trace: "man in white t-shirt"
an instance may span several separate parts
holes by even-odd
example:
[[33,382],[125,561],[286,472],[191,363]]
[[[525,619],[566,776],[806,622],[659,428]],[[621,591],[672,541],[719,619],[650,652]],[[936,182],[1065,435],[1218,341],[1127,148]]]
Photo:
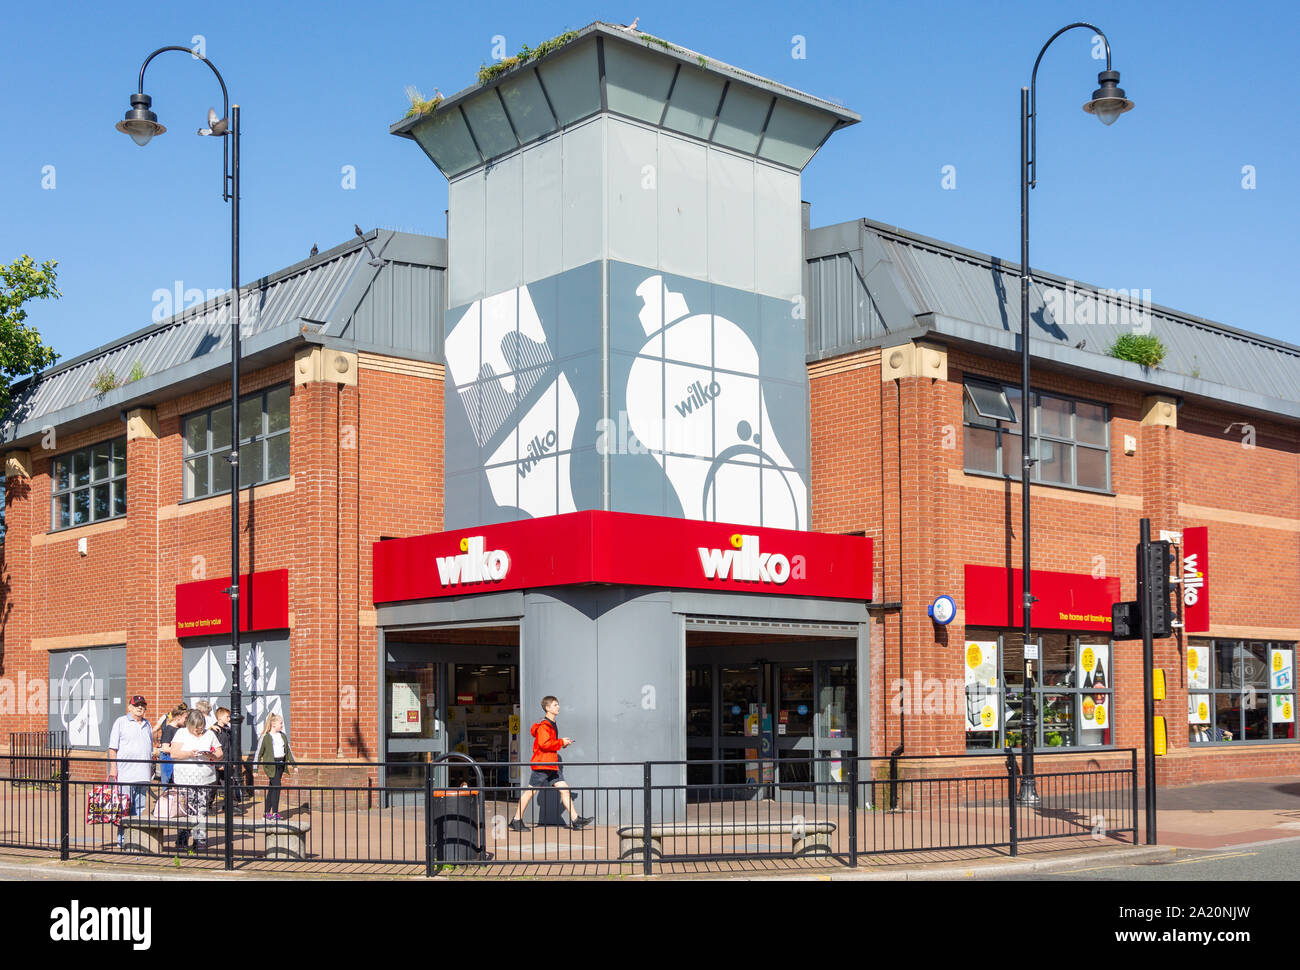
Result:
[[[186,790],[187,811],[196,821],[190,834],[195,851],[206,850],[206,835],[205,826],[211,787],[216,778],[215,763],[223,759],[223,752],[215,733],[206,727],[204,715],[200,710],[191,710],[184,726],[174,736],[171,743],[171,756],[174,763],[174,782]],[[187,836],[183,832],[177,840],[184,847]]]
[[[116,720],[111,728],[108,743],[108,779],[121,785],[130,798],[126,816],[142,816],[146,809],[148,784],[152,778],[153,736],[152,728],[146,716],[147,702],[143,695],[133,695],[128,703],[127,712]],[[124,847],[124,834],[119,827],[118,838],[119,849]]]

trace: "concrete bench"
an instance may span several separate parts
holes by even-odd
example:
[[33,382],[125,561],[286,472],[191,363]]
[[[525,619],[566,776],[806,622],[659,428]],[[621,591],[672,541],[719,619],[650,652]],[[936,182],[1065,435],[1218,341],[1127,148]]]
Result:
[[[686,823],[654,824],[650,825],[651,856],[663,857],[663,839],[723,836],[754,836],[787,835],[791,837],[791,851],[794,856],[831,851],[829,836],[836,830],[836,824],[828,821],[731,823]],[[618,829],[620,858],[637,857],[643,852],[645,831],[643,826],[627,826]]]
[[[305,837],[311,828],[311,815],[306,813],[291,819],[274,820],[234,818],[234,832],[265,832],[266,858],[300,860],[306,858]],[[193,829],[195,820],[183,817],[178,819],[145,816],[129,816],[120,821],[125,851],[157,855],[165,853],[165,841],[169,833],[179,834]],[[208,814],[206,827],[209,837],[225,834],[225,819],[221,813]]]

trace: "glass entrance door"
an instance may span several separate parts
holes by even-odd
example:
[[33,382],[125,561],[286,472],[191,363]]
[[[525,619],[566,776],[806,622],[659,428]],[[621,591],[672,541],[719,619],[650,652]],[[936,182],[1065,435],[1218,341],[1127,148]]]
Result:
[[385,725],[388,768],[386,782],[389,786],[420,788],[423,784],[425,763],[432,761],[447,750],[444,709],[442,696],[445,665],[434,661],[396,661],[390,659],[385,670]]

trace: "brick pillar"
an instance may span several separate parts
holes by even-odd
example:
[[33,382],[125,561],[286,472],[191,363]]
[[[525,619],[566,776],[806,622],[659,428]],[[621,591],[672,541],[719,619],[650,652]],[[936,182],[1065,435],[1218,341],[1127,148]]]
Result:
[[362,499],[359,493],[359,466],[360,404],[358,387],[354,384],[340,386],[338,405],[339,424],[335,437],[338,459],[337,487],[338,491],[338,601],[340,662],[336,694],[339,699],[341,728],[336,753],[338,757],[356,758],[364,755],[373,756],[376,750],[363,744],[364,726],[360,717],[363,709],[371,722],[374,708],[360,706],[361,684],[373,679],[360,664],[359,594],[360,588],[359,509]]
[[[937,594],[954,589],[948,557],[947,505],[942,501],[950,456],[941,448],[946,426],[952,425],[952,393],[947,381],[947,355],[944,347],[920,341],[882,351],[883,407],[894,411],[892,434],[884,439],[887,450],[893,441],[893,455],[886,457],[886,509],[886,535],[893,535],[891,554],[897,557],[896,579],[903,608],[897,622],[903,660],[905,741],[907,754],[950,754],[964,750],[963,711],[954,701],[953,682],[962,677],[961,643],[952,646],[947,629],[934,624],[926,610]],[[896,663],[886,665],[886,700],[897,724],[894,702],[898,672]]]
[[295,386],[291,400],[291,462],[300,526],[295,540],[289,596],[296,623],[291,638],[291,713],[295,743],[301,747],[303,760],[325,760],[342,756],[350,730],[342,720],[343,687],[348,679],[346,651],[351,650],[355,670],[355,635],[346,643],[342,629],[350,623],[355,630],[355,589],[352,594],[352,620],[345,616],[344,523],[340,509],[349,504],[349,521],[355,535],[355,484],[351,496],[343,494],[340,482],[345,473],[356,482],[355,440],[351,458],[344,459],[340,445],[345,419],[356,421],[357,356],[314,346],[300,351],[295,362]]
[[[2,741],[8,743],[7,731],[42,731],[48,728],[48,659],[46,654],[31,652],[30,645],[33,632],[33,548],[30,538],[49,521],[40,514],[41,503],[33,496],[33,456],[26,450],[9,452],[5,457],[6,491],[6,534],[3,546],[3,610],[0,615],[3,633],[3,652],[0,656],[0,671],[6,679],[7,700],[0,694],[0,723],[8,725]],[[44,515],[49,515],[47,504]]]
[[[1181,491],[1181,451],[1177,420],[1178,408],[1174,398],[1167,395],[1151,395],[1143,399],[1138,455],[1142,470],[1143,516],[1150,519],[1152,539],[1158,539],[1161,531],[1181,531],[1182,523],[1178,508]],[[1178,636],[1154,641],[1154,667],[1164,669],[1166,677],[1166,699],[1155,703],[1155,714],[1165,717],[1167,732],[1167,748],[1170,757],[1189,748],[1186,707],[1187,690],[1180,673],[1185,664],[1185,652]],[[1142,682],[1140,676],[1135,685],[1139,704],[1132,722],[1137,730],[1131,743],[1141,748],[1144,742],[1142,712]],[[1157,759],[1158,778],[1172,763],[1169,758]]]
[[163,691],[175,690],[170,680],[163,677],[158,654],[158,632],[160,609],[158,550],[159,456],[159,428],[156,411],[145,408],[130,411],[127,418],[127,459],[128,475],[126,544],[133,575],[123,578],[118,592],[128,603],[126,656],[127,694],[141,693],[150,701],[150,719],[157,717],[165,706],[179,698],[163,697]]

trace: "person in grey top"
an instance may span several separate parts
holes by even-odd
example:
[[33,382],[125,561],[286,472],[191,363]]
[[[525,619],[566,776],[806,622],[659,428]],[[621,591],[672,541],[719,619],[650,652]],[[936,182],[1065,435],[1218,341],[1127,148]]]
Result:
[[[127,815],[145,815],[147,803],[147,787],[152,777],[153,735],[152,728],[146,716],[147,702],[143,695],[133,695],[127,706],[127,713],[119,717],[112,726],[108,742],[108,780],[118,782],[130,795]],[[119,848],[124,847],[124,836],[119,828],[118,841]]]

